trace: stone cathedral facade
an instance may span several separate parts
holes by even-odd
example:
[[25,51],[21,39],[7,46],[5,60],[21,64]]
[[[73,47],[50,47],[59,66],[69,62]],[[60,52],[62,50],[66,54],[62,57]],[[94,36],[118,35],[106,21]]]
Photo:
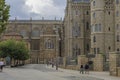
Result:
[[45,19],[39,20],[31,20],[33,19],[27,20],[20,20],[14,19],[16,20],[10,20],[6,30],[5,33],[14,32],[20,33],[23,37],[23,39],[29,42],[30,44],[31,63],[40,63],[45,60],[50,60],[59,57],[76,57],[80,55],[86,55],[90,53],[96,55],[100,53],[104,54],[108,58],[110,52],[120,51],[120,0],[67,0],[67,4],[66,4],[64,20],[43,20]]
[[6,30],[5,33],[9,33],[13,32],[21,34],[23,36],[23,40],[24,40],[30,43],[30,56],[31,54],[30,59],[31,63],[44,63],[45,60],[50,60],[56,58],[58,56],[63,56],[63,55],[60,50],[62,50],[57,46],[61,46],[59,38],[60,38],[60,36],[59,32],[62,33],[61,28],[62,30],[62,21],[60,20],[31,20],[33,19],[27,20],[20,20],[14,19],[16,20],[10,20]]

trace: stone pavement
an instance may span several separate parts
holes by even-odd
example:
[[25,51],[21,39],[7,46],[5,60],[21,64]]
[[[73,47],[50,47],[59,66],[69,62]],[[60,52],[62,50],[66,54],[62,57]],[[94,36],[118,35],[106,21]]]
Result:
[[[90,71],[89,74],[80,74],[79,71],[72,70],[64,69],[59,68],[58,70],[63,72],[67,74],[68,72],[68,74],[72,74],[73,76],[73,77],[77,78],[72,80],[75,80],[120,80],[120,77],[111,76],[110,77],[109,72],[100,72]],[[49,68],[50,68],[52,67],[50,66],[46,66]],[[55,71],[55,66],[54,68],[51,69],[54,69]],[[78,79],[78,78],[79,78],[80,79]]]
[[90,72],[89,76],[88,74],[80,74],[79,71],[70,70],[62,69],[59,68],[58,72],[56,69],[55,71],[55,67],[53,68],[50,66],[48,66],[40,64],[29,64],[31,65],[27,65],[23,67],[17,68],[5,68],[3,72],[0,72],[0,80],[120,80],[120,78],[116,77],[109,76],[108,72]]

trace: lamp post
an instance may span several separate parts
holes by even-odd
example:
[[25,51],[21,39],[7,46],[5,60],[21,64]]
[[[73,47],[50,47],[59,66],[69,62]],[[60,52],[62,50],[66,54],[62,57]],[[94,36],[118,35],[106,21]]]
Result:
[[78,38],[78,33],[76,29],[76,33],[75,38],[77,43],[75,47],[75,59],[77,57],[78,53],[78,44],[77,46],[78,42],[77,40]]
[[[57,39],[57,35],[58,37],[59,38],[59,33],[57,28],[55,26],[54,30],[56,35],[55,36],[55,45],[56,43],[55,48],[56,60],[55,58],[56,62],[56,70],[58,70],[58,51],[57,47],[58,49],[57,44],[58,40]],[[61,39],[59,39],[59,40],[60,40]],[[58,44],[59,44],[59,43],[58,42]]]

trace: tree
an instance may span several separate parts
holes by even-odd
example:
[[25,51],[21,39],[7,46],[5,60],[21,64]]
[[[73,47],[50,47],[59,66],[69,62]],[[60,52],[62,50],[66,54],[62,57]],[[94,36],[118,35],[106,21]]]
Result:
[[28,59],[29,57],[29,53],[28,55],[29,51],[28,48],[26,46],[25,42],[23,41],[7,40],[5,41],[0,42],[0,57],[3,58],[8,57],[9,56],[12,61],[13,59],[15,64],[16,62],[17,61],[24,61]]
[[5,0],[0,0],[0,34],[6,29],[5,25],[6,27],[10,14],[9,16],[9,12],[10,6],[5,3]]

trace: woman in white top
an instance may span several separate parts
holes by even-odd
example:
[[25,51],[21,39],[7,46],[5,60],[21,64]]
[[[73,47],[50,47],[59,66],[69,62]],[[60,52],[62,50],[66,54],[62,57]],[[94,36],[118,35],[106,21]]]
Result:
[[4,64],[4,62],[2,61],[0,61],[0,71],[2,72]]

